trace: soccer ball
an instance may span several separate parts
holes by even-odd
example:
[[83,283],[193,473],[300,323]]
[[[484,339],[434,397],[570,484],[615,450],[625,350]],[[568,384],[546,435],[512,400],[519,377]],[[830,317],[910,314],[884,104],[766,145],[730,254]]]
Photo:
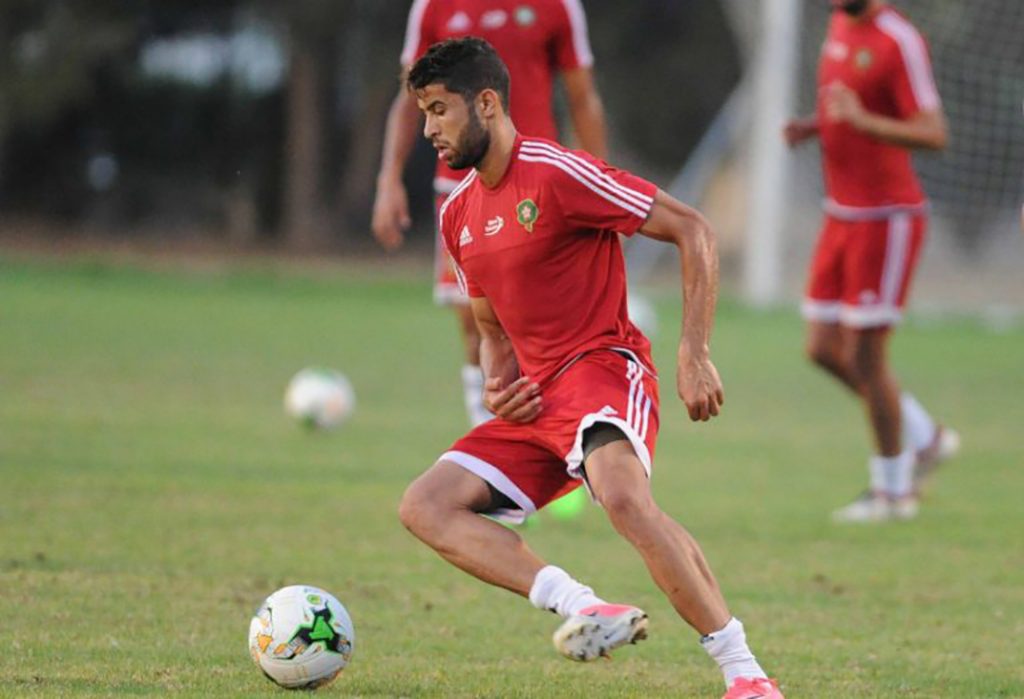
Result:
[[250,623],[248,642],[250,653],[254,661],[267,677],[279,685],[289,689],[314,689],[333,681],[349,663],[354,649],[355,633],[351,619],[344,606],[332,595],[319,588],[303,585],[291,585],[274,592],[260,605]]
[[337,427],[351,417],[355,408],[355,394],[351,384],[345,376],[333,370],[317,368],[305,368],[297,373],[289,382],[285,395],[284,402],[286,413],[310,428],[330,429]]

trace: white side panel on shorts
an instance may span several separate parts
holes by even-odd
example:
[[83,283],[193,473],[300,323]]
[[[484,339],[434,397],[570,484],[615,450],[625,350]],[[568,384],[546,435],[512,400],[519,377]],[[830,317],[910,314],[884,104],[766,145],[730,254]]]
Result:
[[446,460],[453,462],[480,477],[519,506],[520,510],[504,509],[497,510],[487,514],[497,519],[512,523],[521,523],[530,515],[536,512],[536,507],[532,500],[502,472],[497,467],[470,454],[460,451],[447,451],[439,457],[438,461]]

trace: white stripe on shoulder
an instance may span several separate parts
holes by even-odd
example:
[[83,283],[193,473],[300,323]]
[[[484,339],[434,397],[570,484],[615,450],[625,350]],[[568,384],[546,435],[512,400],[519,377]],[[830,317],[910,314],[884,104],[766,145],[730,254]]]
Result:
[[923,111],[931,111],[937,109],[941,102],[935,83],[931,65],[925,43],[919,32],[910,22],[894,11],[887,9],[877,15],[876,26],[895,41],[900,51],[918,107]]
[[540,141],[523,141],[520,153],[524,152],[532,156],[544,156],[564,162],[576,172],[608,192],[631,203],[643,211],[645,217],[654,201],[651,196],[616,181],[590,163],[569,151]]
[[592,66],[594,61],[589,39],[585,12],[580,0],[562,0],[571,25],[574,51],[579,66],[588,68]]
[[465,191],[475,178],[478,173],[474,167],[470,172],[454,189],[448,196],[442,204],[438,213],[438,230],[441,235],[443,240],[444,231],[443,226],[444,215],[449,205],[464,191]]
[[566,160],[584,175],[599,185],[633,202],[642,208],[653,203],[653,198],[643,193],[619,183],[607,174],[586,160],[566,149],[557,147],[550,144],[538,141],[523,141],[522,149],[534,154],[543,154],[561,158]]
[[410,10],[403,47],[401,54],[401,65],[408,66],[413,63],[422,34],[422,20],[430,0],[414,0]]
[[597,186],[583,176],[563,159],[544,155],[532,155],[521,150],[518,158],[523,161],[530,162],[544,163],[555,167],[563,171],[584,186],[608,201],[618,206],[624,210],[641,218],[646,218],[648,213],[625,200],[611,194],[606,190]]

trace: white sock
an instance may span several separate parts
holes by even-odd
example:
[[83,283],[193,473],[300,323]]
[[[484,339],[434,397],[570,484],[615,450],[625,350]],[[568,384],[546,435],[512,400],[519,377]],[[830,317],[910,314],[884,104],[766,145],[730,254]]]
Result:
[[747,645],[743,624],[734,616],[722,629],[701,638],[700,643],[708,653],[719,665],[723,673],[727,688],[738,678],[764,678],[766,675]]
[[896,456],[889,457],[879,456],[873,456],[870,461],[871,485],[873,491],[881,491],[893,497],[900,497],[910,494],[913,485],[914,453],[908,449]]
[[460,369],[464,392],[464,402],[471,425],[475,427],[491,419],[493,415],[483,406],[483,392],[484,380],[480,366],[467,364]]
[[934,421],[927,411],[913,395],[908,392],[903,392],[900,397],[901,414],[904,442],[905,446],[918,452],[930,445],[934,438],[937,427]]
[[606,603],[595,595],[592,589],[575,580],[564,570],[556,566],[548,565],[540,570],[536,576],[529,594],[529,600],[535,607],[554,612],[564,617],[568,617],[589,606]]
[[874,493],[888,493],[888,487],[887,474],[884,457],[874,456],[869,459],[869,474],[870,490]]

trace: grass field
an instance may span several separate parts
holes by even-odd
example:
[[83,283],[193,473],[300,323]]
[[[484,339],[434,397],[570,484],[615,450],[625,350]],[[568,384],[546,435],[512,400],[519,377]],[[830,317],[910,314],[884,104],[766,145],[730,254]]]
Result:
[[[454,320],[430,305],[427,282],[353,267],[307,274],[248,268],[188,272],[0,258],[0,613],[4,641],[0,659],[0,696],[188,695],[226,697],[278,694],[251,663],[245,647],[249,616],[262,598],[284,583],[304,582],[330,589],[349,607],[358,631],[353,664],[323,695],[363,697],[713,697],[721,695],[720,674],[595,506],[571,523],[543,518],[525,534],[535,548],[610,598],[644,606],[652,617],[652,639],[606,662],[576,665],[555,655],[549,639],[558,619],[448,567],[402,529],[394,512],[404,485],[463,431]],[[726,411],[714,424],[691,426],[671,386],[677,305],[668,294],[657,303],[663,327],[655,351],[664,374],[662,431],[653,486],[660,503],[698,536],[763,664],[782,681],[788,697],[1024,697],[1024,331],[993,333],[968,320],[909,324],[895,340],[895,363],[906,383],[965,439],[962,456],[940,473],[916,522],[881,527],[837,528],[827,514],[860,491],[868,443],[856,405],[803,361],[801,324],[793,312],[756,314],[723,302],[713,348],[727,388]],[[330,364],[349,374],[360,397],[356,419],[335,433],[305,433],[282,416],[281,395],[289,375],[306,364]]]

